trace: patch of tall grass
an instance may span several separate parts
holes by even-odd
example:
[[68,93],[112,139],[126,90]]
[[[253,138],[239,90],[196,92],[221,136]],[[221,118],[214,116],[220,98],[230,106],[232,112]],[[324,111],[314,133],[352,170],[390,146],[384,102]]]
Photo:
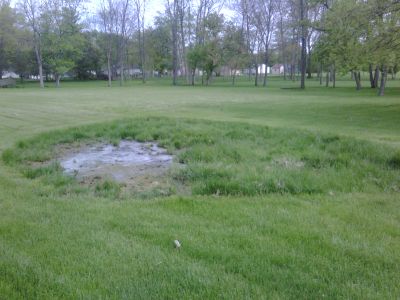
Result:
[[[60,144],[96,142],[101,141],[116,144],[122,139],[129,139],[141,141],[156,141],[171,153],[176,155],[176,163],[185,164],[185,168],[177,168],[172,171],[172,176],[177,183],[188,185],[194,195],[232,195],[253,196],[273,193],[292,194],[311,194],[341,192],[384,191],[400,191],[400,153],[388,146],[336,135],[324,135],[301,130],[268,128],[263,126],[223,122],[210,122],[182,119],[154,118],[130,119],[81,127],[41,134],[31,139],[18,142],[14,147],[3,152],[2,156],[4,163],[17,165],[28,178],[62,178],[62,170],[54,164],[34,168],[35,163],[48,161],[57,156],[57,146]],[[96,187],[95,194],[118,197],[119,192],[110,182]],[[54,184],[58,186],[71,185],[71,181],[58,179]]]

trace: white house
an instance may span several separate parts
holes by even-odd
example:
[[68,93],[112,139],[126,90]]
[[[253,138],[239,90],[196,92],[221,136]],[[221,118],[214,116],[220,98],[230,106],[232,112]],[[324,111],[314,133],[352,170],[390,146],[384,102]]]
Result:
[[19,75],[12,71],[5,71],[4,73],[3,71],[2,78],[5,79],[10,78],[14,79],[18,79],[19,77]]
[[273,75],[280,75],[284,74],[284,65],[282,64],[275,64],[275,65],[271,67],[273,68],[271,70]]
[[267,74],[270,74],[271,73],[271,69],[270,67],[265,65],[266,64],[262,64],[258,66],[258,73],[261,74],[265,74],[267,71]]
[[[264,75],[265,73],[266,70],[267,72],[267,74],[271,74],[271,69],[270,67],[265,65],[266,64],[260,64],[258,67],[258,74],[260,75]],[[244,69],[243,72],[244,74],[248,74],[255,75],[256,73],[256,69],[254,68],[250,69]]]

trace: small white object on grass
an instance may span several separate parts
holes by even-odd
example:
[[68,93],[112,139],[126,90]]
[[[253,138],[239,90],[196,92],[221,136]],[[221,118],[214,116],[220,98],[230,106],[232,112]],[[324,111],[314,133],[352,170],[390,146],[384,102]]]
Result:
[[180,240],[174,240],[173,244],[174,242],[174,246],[176,249],[180,249],[181,245],[182,244],[178,241]]

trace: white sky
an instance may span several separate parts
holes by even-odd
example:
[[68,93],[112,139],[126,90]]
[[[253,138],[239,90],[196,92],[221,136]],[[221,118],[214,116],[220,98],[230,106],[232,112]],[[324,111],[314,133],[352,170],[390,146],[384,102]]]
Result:
[[[158,12],[164,12],[165,8],[165,1],[167,0],[147,0],[146,7],[146,17],[145,15],[146,20],[145,21],[147,25],[152,25],[153,23],[154,17],[158,15]],[[87,0],[88,2],[87,6],[90,11],[92,14],[96,12],[96,8],[100,5],[100,0]],[[228,10],[230,9],[227,8],[223,8],[222,13],[227,17],[228,17],[233,14]]]
[[[147,0],[146,7],[146,16],[145,16],[147,25],[151,25],[153,22],[154,17],[160,12],[158,11],[163,12],[165,7],[164,6],[165,0]],[[86,6],[89,11],[89,14],[93,15],[94,14],[95,14],[101,2],[101,0],[87,0]]]
[[[158,12],[164,12],[165,8],[165,4],[164,6],[166,0],[147,0],[146,9],[146,21],[145,21],[147,25],[152,25],[153,23],[154,17],[158,15]],[[88,10],[89,15],[93,15],[96,14],[98,8],[101,0],[86,0],[86,4],[85,5]],[[221,12],[222,13],[228,18],[228,17],[232,16],[232,12],[226,7],[224,7]],[[14,5],[20,1],[18,0],[11,0],[11,4]]]

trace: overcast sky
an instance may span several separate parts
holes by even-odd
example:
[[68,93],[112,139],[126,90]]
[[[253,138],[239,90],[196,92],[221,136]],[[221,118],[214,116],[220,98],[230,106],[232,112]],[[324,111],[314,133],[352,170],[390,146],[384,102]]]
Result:
[[[147,0],[146,7],[146,21],[147,25],[152,25],[154,17],[159,13],[157,12],[164,12],[165,8],[165,1],[167,0]],[[92,14],[96,12],[97,8],[99,5],[101,0],[89,0],[87,6],[90,11]],[[225,16],[230,16],[231,13],[228,8],[224,8],[222,12]]]
[[[164,6],[165,0],[147,0],[146,7],[146,23],[150,26],[153,22],[154,17],[158,14],[159,10],[160,12],[164,11]],[[88,9],[90,14],[95,14],[101,2],[101,0],[88,0],[86,6]]]
[[[146,21],[147,25],[152,25],[154,17],[159,13],[157,12],[164,12],[165,8],[165,4],[164,6],[166,0],[147,0],[146,7]],[[90,16],[96,14],[98,8],[101,2],[101,0],[88,0],[85,4],[86,7]],[[231,16],[233,14],[232,13],[228,8],[224,8],[221,12],[222,13],[227,17]],[[20,1],[18,0],[11,0],[11,3],[14,5]]]

